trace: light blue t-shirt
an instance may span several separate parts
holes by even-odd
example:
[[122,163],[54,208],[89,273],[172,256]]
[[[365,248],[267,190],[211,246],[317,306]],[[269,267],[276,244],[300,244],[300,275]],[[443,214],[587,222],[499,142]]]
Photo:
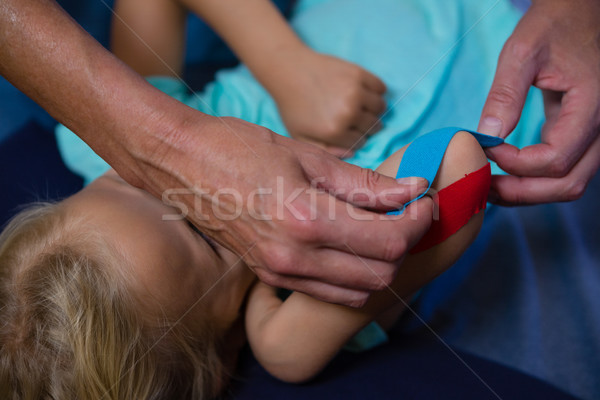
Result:
[[[597,197],[600,193],[600,175],[592,183],[591,195],[576,203],[513,209],[493,207],[488,214],[481,234],[457,264],[425,288],[414,307],[420,317],[411,319],[409,312],[400,327],[406,331],[423,329],[420,320],[426,321],[446,342],[463,349],[508,365],[546,380],[578,396],[589,399],[600,398],[600,382],[597,378],[600,367],[600,318],[597,310],[600,305],[600,249],[598,239]],[[384,127],[347,161],[364,167],[375,168],[393,152],[422,134],[448,125],[475,129],[491,83],[500,49],[520,18],[520,13],[506,0],[299,0],[291,20],[292,25],[304,41],[318,51],[338,56],[361,65],[386,82],[388,110],[383,119]],[[265,126],[280,134],[287,134],[273,100],[243,65],[220,73],[201,93],[190,95],[183,84],[170,79],[151,78],[153,84],[189,105],[211,115],[232,116]],[[56,131],[59,147],[66,164],[89,182],[109,167],[70,131],[60,125]],[[543,118],[542,98],[539,90],[531,89],[520,123],[506,141],[519,147],[538,142]]]
[[[496,62],[502,46],[521,16],[508,0],[456,0],[450,1],[428,0],[377,0],[366,3],[361,0],[303,0],[298,2],[291,18],[291,24],[300,37],[315,50],[357,63],[381,78],[389,88],[386,97],[388,108],[383,117],[384,128],[368,139],[365,145],[346,161],[368,168],[375,168],[392,153],[422,134],[446,126],[459,126],[476,130],[479,116],[493,78]],[[155,77],[149,79],[155,86],[194,108],[211,115],[237,117],[266,127],[281,135],[288,135],[273,100],[244,65],[218,73],[215,80],[200,93],[189,94],[185,85],[175,79]],[[59,148],[67,166],[90,182],[109,167],[79,139],[64,127],[59,126],[56,131]],[[538,141],[543,118],[540,92],[532,90],[525,107],[520,125],[507,141],[520,146]]]
[[[474,129],[492,80],[498,55],[503,44],[521,16],[508,1],[482,0],[439,1],[435,0],[378,0],[367,3],[361,0],[302,0],[297,3],[290,20],[291,25],[304,42],[317,51],[339,57],[360,65],[381,78],[388,88],[385,98],[388,106],[383,118],[383,129],[368,139],[365,145],[346,161],[367,168],[375,168],[398,149],[426,132],[445,126],[458,126]],[[201,93],[190,93],[187,86],[178,79],[156,76],[147,79],[152,85],[189,106],[209,115],[237,117],[266,127],[282,135],[288,135],[274,101],[244,65],[232,69],[220,71]],[[73,171],[82,176],[87,184],[105,172],[110,167],[80,139],[60,124],[56,130],[58,145],[66,165]],[[532,93],[527,102],[521,124],[509,141],[520,146],[536,141],[542,119],[539,111],[540,97],[539,93]],[[386,333],[373,322],[346,346],[351,350],[364,350],[386,341]]]

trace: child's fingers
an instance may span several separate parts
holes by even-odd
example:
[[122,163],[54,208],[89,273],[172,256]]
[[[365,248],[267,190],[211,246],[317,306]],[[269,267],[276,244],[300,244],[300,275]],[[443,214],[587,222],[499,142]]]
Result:
[[[362,132],[355,128],[351,128],[345,133],[344,139],[339,141],[344,143],[343,146],[348,150],[346,151],[354,152],[359,149],[365,144],[366,140],[369,135]],[[342,158],[350,157],[348,155],[344,155]]]
[[380,115],[386,110],[387,106],[386,102],[382,95],[371,91],[365,90],[362,96],[362,105],[364,109],[377,115]]
[[355,127],[362,135],[371,135],[380,130],[382,126],[381,122],[379,119],[378,115],[365,111],[359,112]]
[[332,146],[342,147],[351,151],[354,151],[358,149],[363,146],[365,142],[369,135],[355,127],[351,127],[345,132],[344,132],[343,136],[337,139],[336,143],[331,143]]
[[384,94],[387,90],[385,83],[375,75],[365,70],[364,71],[363,85],[369,90],[379,94]]

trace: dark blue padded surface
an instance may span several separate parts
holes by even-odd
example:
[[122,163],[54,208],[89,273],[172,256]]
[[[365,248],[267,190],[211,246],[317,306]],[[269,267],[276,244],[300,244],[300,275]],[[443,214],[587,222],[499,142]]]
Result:
[[[235,385],[233,399],[278,398],[303,399],[311,397],[316,399],[413,398],[425,399],[454,398],[495,398],[491,392],[440,342],[423,336],[406,337],[393,335],[390,344],[367,353],[357,355],[341,354],[316,382],[300,386],[285,385],[268,376],[247,351],[243,354],[239,382]],[[19,206],[32,201],[63,198],[81,188],[81,180],[66,170],[59,157],[51,130],[54,122],[47,114],[6,82],[0,79],[0,224],[4,222]],[[537,380],[495,363],[470,355],[458,353],[502,398],[555,399],[569,398],[564,394]],[[60,0],[61,4],[89,31],[103,43],[107,42],[107,22],[110,15],[109,10],[99,1]],[[199,88],[219,66],[230,65],[236,61],[207,33],[209,43],[197,53],[192,52],[187,59],[192,64],[199,62],[199,73],[193,72],[188,75],[199,82],[193,85]],[[200,24],[189,31],[196,37],[207,29]]]
[[[237,59],[224,43],[209,27],[196,17],[190,15],[188,22],[187,43],[190,44],[186,50],[186,68],[184,72],[184,78],[193,89],[201,89],[205,83],[211,80],[217,70],[224,67],[231,67],[237,64]],[[54,126],[55,122],[47,113],[9,83],[4,78],[0,77],[0,142],[21,126],[33,119],[39,124],[46,128]],[[87,31],[106,47],[108,47],[111,9],[115,0],[57,0],[60,5]],[[275,5],[287,16],[294,1],[290,0],[274,0]]]
[[[390,343],[368,352],[357,354],[341,353],[316,381],[298,386],[282,383],[270,377],[260,366],[247,350],[242,354],[238,380],[234,386],[231,398],[236,400],[257,399],[390,399],[394,398],[413,399],[495,399],[493,393],[445,346],[439,341],[422,332],[417,335],[404,335],[398,332],[391,332]],[[35,123],[29,123],[0,145],[0,215],[3,223],[8,216],[14,213],[16,207],[31,201],[62,198],[77,191],[83,182],[64,167],[59,157],[52,132],[44,129]],[[457,351],[461,358],[503,399],[571,399],[567,395],[541,381],[496,363]]]
[[32,202],[39,201],[60,199],[78,191],[83,186],[83,180],[69,171],[64,165],[58,151],[53,132],[40,126],[37,122],[30,121],[0,144],[0,227],[22,206]]
[[[54,120],[40,107],[0,76],[0,142],[16,131],[19,127],[27,123],[32,119],[45,128],[50,128],[55,125]],[[103,45],[107,46],[109,36],[110,10],[99,0],[57,0],[57,2]],[[107,0],[107,4],[111,6],[114,0]]]
[[345,400],[354,399],[417,399],[421,400],[434,399],[512,399],[535,399],[554,400],[574,398],[541,381],[496,363],[447,347],[432,335],[409,336],[392,333],[388,344],[363,353],[342,352],[317,379],[309,383],[295,386],[283,383],[273,378],[260,366],[247,348],[242,357],[240,372],[230,398],[235,400],[272,399],[300,400],[309,399]]

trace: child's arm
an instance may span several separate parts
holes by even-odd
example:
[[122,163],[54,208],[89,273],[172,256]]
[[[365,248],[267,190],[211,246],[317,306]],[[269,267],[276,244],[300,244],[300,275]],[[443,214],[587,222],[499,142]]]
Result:
[[[481,212],[471,218],[468,223],[445,241],[427,250],[407,257],[399,268],[398,275],[389,289],[373,294],[364,308],[356,309],[321,302],[295,291],[285,302],[279,301],[268,286],[261,284],[251,292],[246,315],[246,326],[249,341],[256,357],[271,374],[285,381],[298,382],[309,379],[322,370],[350,338],[366,325],[409,296],[453,264],[475,238],[484,219]],[[433,187],[439,190],[460,179],[466,174],[478,170],[486,164],[487,160],[480,146],[470,134],[458,133],[450,144]],[[378,170],[386,175],[394,175],[397,170],[404,148],[383,163]],[[404,215],[410,218],[410,211],[418,206],[418,202],[407,208]],[[365,269],[372,262],[365,259]]]
[[142,76],[151,76],[155,75],[177,77],[181,77],[183,70],[185,39],[185,23],[187,12],[183,5],[174,0],[116,0],[114,8],[115,13],[112,20],[110,49],[115,55]]
[[358,66],[334,57],[315,52],[302,43],[270,0],[152,0],[117,0],[111,38],[111,49],[118,57],[143,76],[157,75],[181,77],[183,66],[185,18],[188,9],[199,15],[219,33],[276,101],[282,119],[292,137],[316,144],[339,156],[352,154],[345,150],[358,145],[365,132],[374,133],[381,127],[377,117],[387,108],[383,95],[386,87],[377,77]]
[[357,144],[365,132],[373,133],[381,128],[377,118],[385,109],[386,105],[383,96],[385,85],[377,77],[358,66],[334,57],[314,52],[300,40],[270,0],[181,0],[182,4],[200,16],[215,29],[253,73],[256,78],[275,99],[284,123],[292,136],[323,146],[335,154],[342,155],[349,148]]

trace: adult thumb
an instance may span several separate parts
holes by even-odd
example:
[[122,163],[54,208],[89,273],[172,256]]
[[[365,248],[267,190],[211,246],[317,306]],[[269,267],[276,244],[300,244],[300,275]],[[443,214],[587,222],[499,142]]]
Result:
[[388,211],[400,208],[405,203],[416,197],[427,189],[427,181],[420,177],[397,179],[383,175],[373,170],[356,166],[342,161],[333,157],[320,157],[314,153],[304,155],[308,158],[303,161],[305,172],[315,187],[327,191],[338,199],[362,208],[378,211]]
[[525,49],[523,45],[516,45],[510,38],[505,45],[500,55],[495,76],[480,118],[478,131],[485,134],[504,138],[513,131],[519,121],[529,88],[533,82],[535,75],[535,65],[534,58]]

